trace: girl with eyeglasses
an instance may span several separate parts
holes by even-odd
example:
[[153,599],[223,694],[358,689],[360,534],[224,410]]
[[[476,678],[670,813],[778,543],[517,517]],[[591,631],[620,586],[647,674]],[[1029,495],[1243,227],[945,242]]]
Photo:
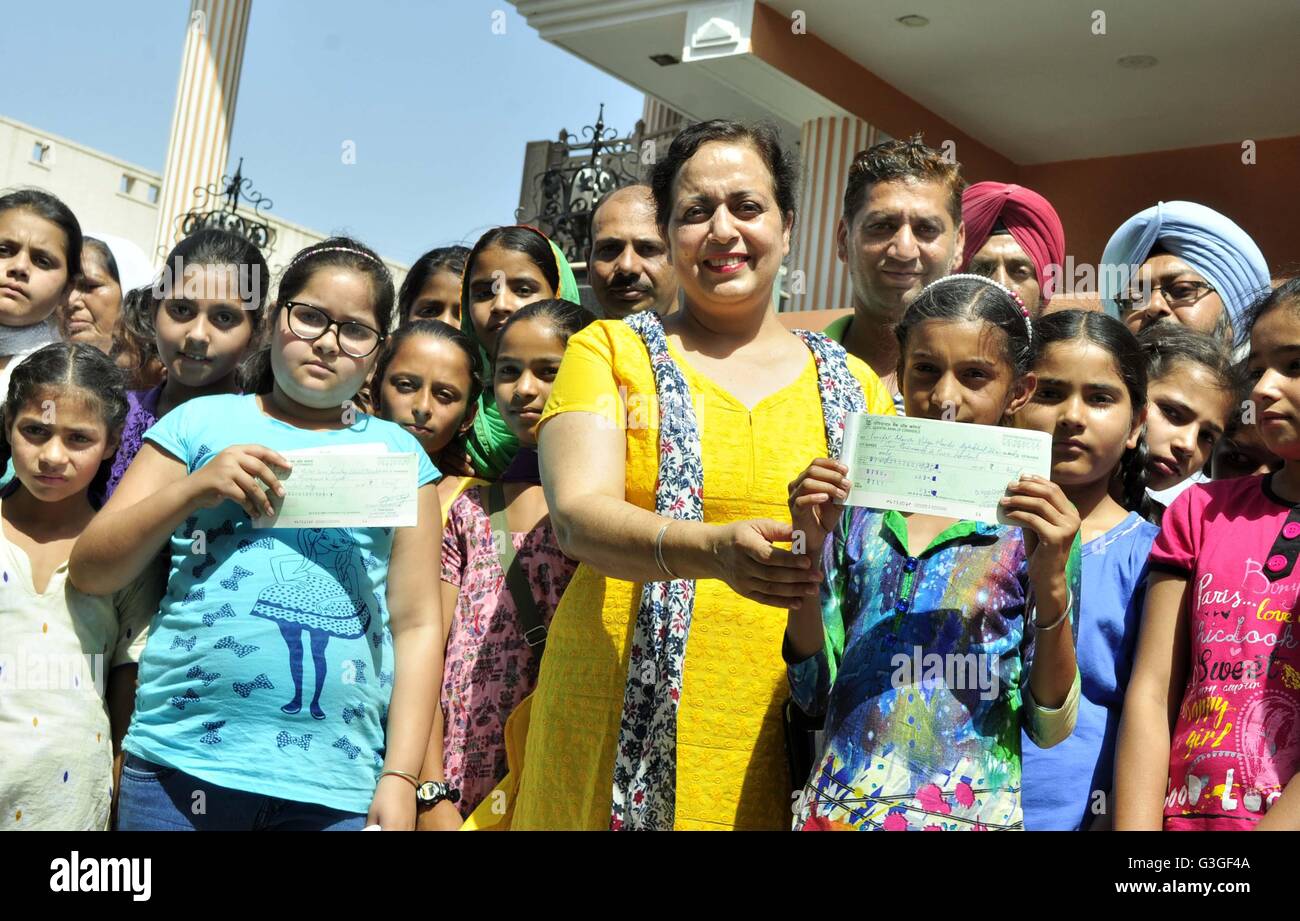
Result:
[[[166,593],[142,658],[135,713],[126,739],[118,826],[125,829],[285,829],[358,830],[367,825],[411,830],[442,665],[438,580],[440,536],[437,471],[414,437],[399,426],[361,412],[350,402],[374,364],[394,307],[393,279],[376,254],[353,239],[334,238],[300,251],[286,270],[270,317],[270,342],[253,367],[250,392],[191,399],[155,424],[112,498],[73,549],[69,577],[82,590],[96,595],[117,591],[166,547],[172,563]],[[418,461],[418,524],[415,528],[254,529],[254,520],[273,513],[271,495],[285,495],[279,478],[292,469],[283,452],[297,449],[416,454]],[[203,791],[207,810],[191,811],[195,791]],[[460,823],[453,805],[445,803],[450,825]]]

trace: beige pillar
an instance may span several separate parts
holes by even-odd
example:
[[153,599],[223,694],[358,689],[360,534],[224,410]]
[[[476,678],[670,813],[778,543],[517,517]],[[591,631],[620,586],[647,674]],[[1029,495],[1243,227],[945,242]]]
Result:
[[792,245],[791,278],[787,283],[792,291],[789,310],[793,311],[852,307],[852,290],[847,266],[837,258],[835,237],[849,168],[856,154],[875,143],[877,133],[874,127],[853,116],[827,116],[805,121],[801,134],[801,154],[803,173],[799,196],[799,213]]
[[246,35],[252,0],[192,0],[183,58],[160,194],[154,258],[159,263],[180,235],[180,217],[197,204],[195,189],[219,182],[227,162]]
[[645,136],[653,136],[683,127],[687,121],[681,113],[663,103],[654,97],[646,95],[644,99],[642,120],[645,126],[644,130]]

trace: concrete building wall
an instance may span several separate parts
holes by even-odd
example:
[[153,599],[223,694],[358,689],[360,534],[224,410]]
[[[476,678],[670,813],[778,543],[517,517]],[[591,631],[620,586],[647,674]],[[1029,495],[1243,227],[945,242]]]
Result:
[[50,192],[65,202],[76,214],[84,230],[113,234],[131,240],[147,253],[152,243],[157,216],[158,175],[65,139],[4,118],[0,118],[0,188],[35,186]]

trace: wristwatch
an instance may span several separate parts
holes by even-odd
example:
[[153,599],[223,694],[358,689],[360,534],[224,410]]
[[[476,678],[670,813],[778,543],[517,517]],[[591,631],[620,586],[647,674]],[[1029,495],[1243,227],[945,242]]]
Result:
[[416,787],[417,807],[432,807],[445,800],[454,804],[460,800],[460,791],[450,787],[446,782],[434,781],[425,781]]

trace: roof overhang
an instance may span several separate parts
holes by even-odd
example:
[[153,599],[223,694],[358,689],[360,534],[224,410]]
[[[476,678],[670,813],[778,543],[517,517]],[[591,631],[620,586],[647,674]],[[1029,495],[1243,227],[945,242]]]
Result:
[[[816,117],[852,114],[753,53],[751,38],[756,3],[752,0],[725,0],[721,2],[667,2],[656,0],[519,0],[513,4],[542,38],[565,49],[594,66],[655,97],[694,120],[722,116],[743,120],[767,119],[796,140],[803,122]],[[679,62],[665,66],[652,60],[651,55],[670,55]]]

